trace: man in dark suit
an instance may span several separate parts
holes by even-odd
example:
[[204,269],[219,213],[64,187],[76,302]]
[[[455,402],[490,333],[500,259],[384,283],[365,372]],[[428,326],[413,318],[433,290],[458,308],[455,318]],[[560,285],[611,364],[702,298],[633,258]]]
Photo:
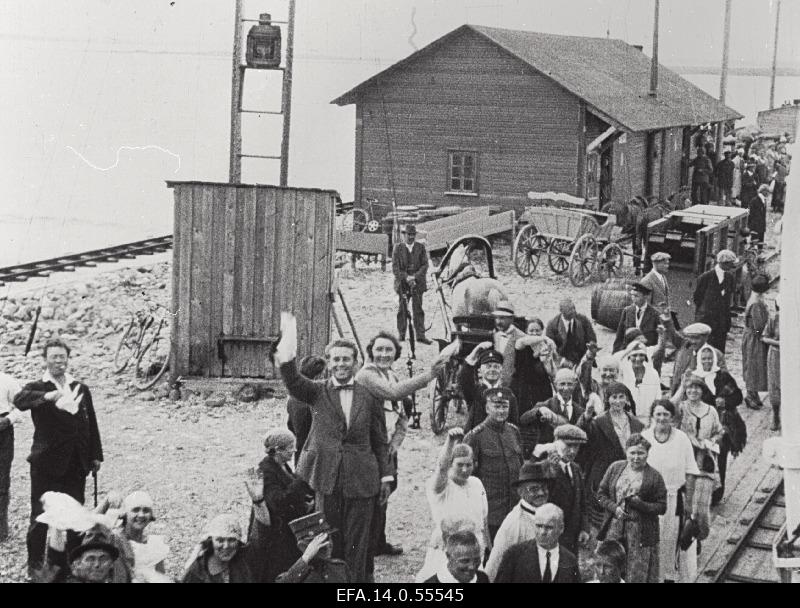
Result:
[[535,524],[535,539],[520,543],[510,548],[504,555],[495,578],[494,583],[580,583],[580,576],[577,559],[574,554],[558,542],[564,528],[563,510],[551,503],[547,503],[537,509],[534,516]]
[[447,558],[447,565],[437,573],[425,580],[425,584],[454,584],[489,583],[488,575],[479,570],[482,560],[479,543],[474,533],[470,531],[457,531],[446,538],[445,545],[445,554]]
[[308,437],[297,466],[297,474],[316,492],[316,508],[324,513],[328,523],[340,532],[334,534],[334,557],[343,557],[356,583],[368,582],[366,574],[370,534],[375,499],[386,502],[391,491],[392,476],[388,456],[388,439],[382,401],[353,379],[357,356],[355,345],[344,339],[334,340],[326,349],[326,358],[331,377],[326,381],[311,381],[299,374],[295,362],[297,342],[296,321],[293,315],[282,312],[281,339],[275,352],[281,375],[290,395],[310,405],[313,417]]
[[769,185],[763,184],[758,187],[757,195],[751,199],[748,203],[749,214],[748,219],[748,228],[752,239],[763,243],[766,230],[766,212],[767,196],[770,194]]
[[47,530],[47,526],[35,520],[43,512],[40,498],[45,492],[53,491],[67,494],[79,502],[84,504],[86,476],[99,471],[103,457],[101,441],[91,393],[88,387],[67,373],[70,349],[63,341],[56,339],[47,342],[43,352],[47,369],[41,380],[27,384],[15,397],[14,404],[21,411],[30,410],[34,428],[33,442],[29,458],[31,481],[31,513],[28,537],[28,566],[34,570],[41,566]]
[[727,335],[731,325],[730,311],[733,294],[735,287],[735,281],[730,271],[734,268],[738,257],[731,251],[726,249],[721,251],[717,254],[715,266],[698,277],[697,283],[693,296],[695,307],[695,321],[703,323],[711,327],[711,333],[707,342],[724,354],[726,345]]
[[583,403],[578,403],[575,396],[578,379],[576,374],[571,370],[563,368],[557,371],[554,381],[556,393],[552,398],[539,403],[532,409],[521,416],[520,423],[521,427],[527,427],[537,435],[537,444],[550,443],[554,441],[554,430],[565,424],[578,424],[584,413]]
[[714,172],[714,167],[706,152],[705,148],[700,145],[697,149],[697,156],[691,161],[690,166],[693,170],[692,177],[692,202],[695,204],[708,204],[709,200],[710,183]]
[[413,313],[413,323],[417,341],[424,344],[432,343],[425,337],[425,329],[424,312],[422,306],[422,295],[427,290],[426,277],[428,270],[428,254],[424,245],[416,241],[416,227],[412,224],[408,224],[404,230],[405,242],[397,243],[394,247],[392,258],[392,266],[394,277],[394,288],[399,297],[399,308],[397,316],[398,333],[401,340],[405,340],[407,320],[407,310],[406,295],[410,296]]
[[660,322],[659,314],[647,301],[651,293],[649,288],[641,282],[635,282],[630,287],[630,293],[633,303],[623,309],[617,331],[612,352],[617,352],[625,348],[625,334],[628,329],[635,328],[639,329],[644,337],[648,346],[654,346],[658,340],[658,333],[657,328]]
[[586,352],[589,342],[596,343],[597,339],[590,320],[582,314],[577,313],[574,303],[569,299],[564,299],[559,303],[560,314],[551,320],[548,324],[546,330],[547,337],[551,338],[556,345],[558,354],[573,366],[578,365]]
[[726,150],[723,154],[724,158],[715,166],[715,177],[719,198],[719,202],[724,205],[730,205],[732,200],[732,195],[733,178],[735,166],[731,158],[731,152]]
[[589,523],[583,472],[580,466],[574,462],[581,446],[587,442],[587,433],[571,423],[557,427],[554,434],[557,462],[554,462],[555,478],[551,486],[550,501],[564,511],[564,530],[560,539],[561,544],[577,556],[579,545],[585,544],[589,539]]

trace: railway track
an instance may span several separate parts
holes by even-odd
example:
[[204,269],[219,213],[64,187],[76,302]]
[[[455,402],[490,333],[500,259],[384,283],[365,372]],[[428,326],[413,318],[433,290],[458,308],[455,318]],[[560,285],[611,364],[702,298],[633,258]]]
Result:
[[107,263],[116,262],[122,259],[132,259],[142,255],[148,255],[168,251],[172,246],[173,239],[172,234],[118,245],[76,254],[72,254],[33,262],[0,268],[0,286],[13,282],[23,282],[30,278],[45,277],[57,272],[73,272],[79,267],[93,267],[100,263]]
[[733,545],[733,549],[722,566],[712,575],[711,583],[780,583],[780,578],[773,564],[772,541],[786,519],[784,485],[781,481],[772,488],[762,488],[760,493],[751,500],[760,505],[754,517],[741,519],[739,523],[744,526],[740,535],[730,537],[727,542]]

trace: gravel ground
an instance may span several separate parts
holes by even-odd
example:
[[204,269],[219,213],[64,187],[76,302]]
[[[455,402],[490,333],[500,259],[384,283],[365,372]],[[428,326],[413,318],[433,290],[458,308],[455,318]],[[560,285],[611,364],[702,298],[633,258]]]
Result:
[[[164,535],[172,551],[167,561],[167,573],[178,577],[188,554],[211,516],[224,511],[235,512],[246,522],[250,505],[242,482],[262,457],[261,439],[268,428],[285,423],[285,401],[278,398],[243,404],[230,398],[220,407],[209,407],[203,394],[175,402],[168,399],[166,387],[139,394],[128,385],[128,376],[114,376],[111,364],[119,330],[127,323],[129,313],[151,300],[167,306],[170,292],[169,263],[99,274],[86,283],[53,287],[47,294],[48,318],[39,322],[39,341],[51,333],[62,333],[75,347],[70,371],[92,388],[105,452],[105,463],[99,475],[100,494],[114,489],[124,494],[136,489],[147,489],[155,500],[157,520],[148,531]],[[390,542],[404,546],[404,555],[394,558],[378,557],[375,576],[379,582],[410,582],[421,565],[432,526],[423,488],[432,471],[442,439],[431,434],[428,420],[429,398],[423,391],[418,396],[418,407],[423,413],[421,430],[411,430],[400,452],[399,488],[390,501],[388,535]],[[559,299],[573,297],[579,311],[588,315],[591,287],[574,288],[566,278],[556,277],[548,270],[527,281],[518,276],[511,263],[508,243],[495,246],[497,274],[519,314],[540,316],[546,321],[556,314]],[[394,329],[396,307],[391,271],[358,266],[340,271],[339,281],[363,342],[380,329]],[[25,536],[29,506],[28,454],[33,430],[28,418],[17,429],[10,512],[11,537],[0,545],[0,582],[25,581]],[[0,369],[27,381],[40,375],[42,368],[36,345],[27,359],[21,355],[30,325],[30,313],[41,293],[1,303],[0,322],[4,346],[0,354]],[[443,336],[443,323],[433,291],[423,298],[430,338]],[[435,356],[436,346],[418,346],[418,370]],[[596,325],[600,346],[610,346],[614,334]],[[731,365],[738,377],[740,358],[735,354]],[[460,424],[462,416],[451,413],[449,425]],[[91,486],[86,497],[91,501]]]

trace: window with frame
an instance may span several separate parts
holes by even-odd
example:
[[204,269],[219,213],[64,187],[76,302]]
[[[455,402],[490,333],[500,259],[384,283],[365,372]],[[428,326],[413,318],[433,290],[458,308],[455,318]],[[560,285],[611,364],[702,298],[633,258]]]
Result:
[[458,193],[477,193],[477,152],[471,151],[460,151],[450,150],[449,155],[448,178],[448,191]]

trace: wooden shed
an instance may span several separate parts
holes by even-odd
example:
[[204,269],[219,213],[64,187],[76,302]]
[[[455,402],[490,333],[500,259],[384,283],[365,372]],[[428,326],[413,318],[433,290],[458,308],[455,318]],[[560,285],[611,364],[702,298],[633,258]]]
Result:
[[279,334],[281,310],[293,311],[298,320],[298,356],[322,353],[329,339],[333,281],[334,205],[338,195],[335,191],[268,186],[194,182],[166,182],[174,191],[173,307],[171,377],[240,378],[274,379],[277,375],[268,355]]
[[427,204],[524,208],[528,191],[566,193],[598,202],[653,195],[663,199],[687,183],[692,137],[701,125],[732,121],[742,116],[670,70],[660,66],[657,95],[649,95],[651,61],[641,50],[621,40],[555,35],[465,24],[362,83],[331,102],[340,106],[355,104],[355,201],[358,206],[367,198],[404,205]]

